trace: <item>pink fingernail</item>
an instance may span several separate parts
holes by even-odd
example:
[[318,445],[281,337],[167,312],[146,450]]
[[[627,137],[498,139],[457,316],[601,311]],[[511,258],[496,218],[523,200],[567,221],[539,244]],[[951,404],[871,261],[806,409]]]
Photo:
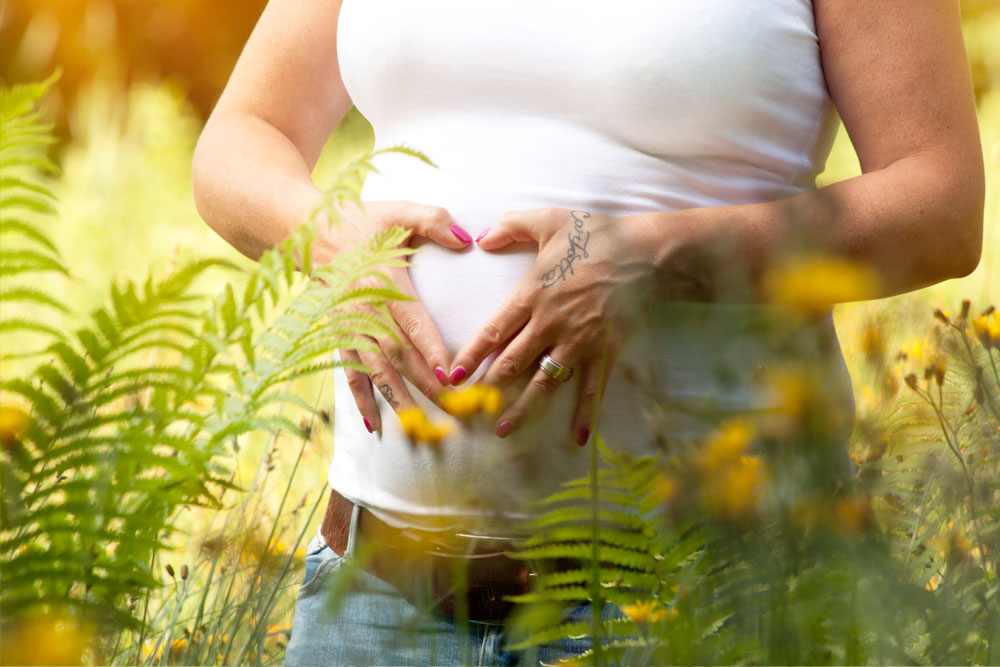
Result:
[[367,418],[363,418],[364,423],[369,433],[375,432],[369,421]]
[[463,243],[471,243],[473,240],[471,236],[464,229],[457,225],[452,225],[450,228],[451,232]]
[[447,386],[449,383],[449,379],[442,367],[438,366],[433,370],[436,376],[442,386]]
[[505,420],[496,427],[495,432],[496,435],[501,438],[505,438],[508,434],[509,435],[513,428],[513,424],[510,420]]
[[465,379],[467,373],[466,369],[462,366],[458,366],[455,370],[453,370],[448,379],[451,384],[454,385],[461,383],[461,381]]
[[584,428],[579,431],[577,435],[577,444],[582,447],[587,443],[590,434],[590,430]]
[[478,235],[475,240],[476,244],[477,243],[482,239],[490,232],[491,228],[492,227],[489,227]]

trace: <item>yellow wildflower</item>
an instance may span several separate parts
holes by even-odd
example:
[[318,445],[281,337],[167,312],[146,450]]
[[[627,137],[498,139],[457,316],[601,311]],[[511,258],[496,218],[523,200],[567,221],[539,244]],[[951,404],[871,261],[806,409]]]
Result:
[[723,424],[696,455],[694,461],[700,476],[700,484],[698,488],[703,505],[708,512],[717,517],[730,520],[739,520],[753,515],[770,477],[761,458],[744,454],[753,438],[753,428],[749,422],[737,419]]
[[432,424],[423,411],[419,407],[415,406],[398,412],[398,414],[403,430],[412,441],[429,444],[438,444],[450,432],[451,428],[449,424],[445,423]]
[[971,544],[961,530],[953,530],[949,535],[945,544],[945,553],[949,562],[953,563],[966,560],[970,554],[971,550]]
[[789,421],[795,423],[803,421],[807,415],[816,389],[814,380],[803,367],[788,366],[784,368],[773,369],[770,375],[771,382],[777,401],[776,408],[778,413]]
[[739,520],[748,518],[756,513],[757,506],[762,496],[770,477],[763,462],[759,457],[749,456],[742,456],[736,464],[729,467],[726,471],[707,484],[702,492],[707,510],[718,517],[730,520]]
[[925,358],[925,351],[929,347],[926,336],[924,339],[913,339],[904,344],[901,349],[902,357],[918,361],[923,361]]
[[291,629],[291,625],[287,623],[283,624],[276,624],[267,626],[266,634],[269,635],[283,633],[290,633]]
[[764,289],[772,303],[786,306],[812,316],[825,314],[836,303],[864,300],[878,296],[880,282],[876,273],[862,264],[848,260],[824,255],[805,254],[790,258],[772,267],[764,277]]
[[680,488],[680,484],[674,475],[670,473],[661,473],[654,487],[652,494],[658,503],[667,503],[674,499]]
[[142,647],[142,652],[144,657],[152,656],[154,660],[158,660],[161,658],[163,650],[163,645],[157,642],[155,654],[154,653],[151,642],[145,641]]
[[1000,317],[998,317],[996,311],[991,311],[971,320],[972,329],[975,335],[986,348],[991,345],[1000,346]]
[[0,644],[3,648],[3,664],[82,665],[83,653],[93,638],[94,632],[92,625],[62,612],[45,614],[38,614],[17,623],[11,623],[0,639]]
[[0,406],[0,443],[6,449],[11,450],[17,446],[21,439],[22,434],[27,428],[29,424],[29,418],[27,414],[17,407],[7,406]]
[[708,473],[714,472],[729,465],[744,453],[753,436],[753,427],[750,422],[742,419],[734,419],[723,424],[706,442],[696,456],[696,463],[703,472]]
[[498,388],[490,386],[485,386],[482,398],[482,407],[485,412],[492,416],[498,416],[503,407],[503,400],[501,392]]
[[872,506],[869,498],[864,495],[858,495],[851,497],[839,498],[834,505],[834,515],[837,528],[843,533],[854,534],[859,533],[870,525],[874,518]]
[[943,578],[939,574],[934,573],[925,586],[926,590],[931,591],[935,591],[939,586]]
[[460,390],[451,390],[442,392],[439,396],[440,405],[450,415],[461,418],[469,417],[483,410],[491,415],[496,416],[502,408],[502,397],[499,389],[490,385],[475,384]]
[[626,605],[621,608],[623,613],[633,622],[641,624],[658,622],[667,619],[675,619],[678,615],[678,611],[674,608],[667,609],[658,603],[651,600],[639,600],[631,605]]
[[862,401],[861,401],[866,410],[870,410],[875,406],[876,402],[872,386],[867,384],[862,387],[861,395]]

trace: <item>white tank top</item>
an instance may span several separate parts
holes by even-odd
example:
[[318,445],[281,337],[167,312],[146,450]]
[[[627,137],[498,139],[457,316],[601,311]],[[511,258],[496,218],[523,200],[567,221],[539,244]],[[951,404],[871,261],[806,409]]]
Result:
[[[343,0],[337,34],[340,74],[355,105],[374,127],[376,148],[404,144],[427,153],[438,169],[401,154],[380,157],[362,192],[363,202],[405,200],[445,207],[474,238],[507,210],[559,207],[616,216],[655,211],[761,202],[787,197],[811,189],[829,151],[836,123],[821,67],[812,4],[807,0],[624,0],[618,3],[572,0],[509,0],[489,3],[466,0]],[[342,372],[335,372],[334,456],[329,471],[329,485],[389,520],[429,528],[525,515],[529,501],[556,490],[562,481],[587,474],[589,451],[576,445],[569,431],[578,389],[576,376],[556,393],[547,408],[502,441],[493,434],[493,419],[467,429],[460,422],[438,447],[415,446],[406,439],[392,410],[376,391],[383,424],[382,437],[366,431]],[[612,371],[601,413],[599,431],[609,445],[639,454],[659,452],[674,439],[698,437],[727,414],[768,408],[770,396],[760,391],[760,369],[789,357],[780,336],[767,334],[768,306],[664,303],[633,334]],[[453,356],[473,335],[532,266],[537,247],[524,244],[493,254],[474,246],[457,252],[426,242],[412,258],[411,279]],[[831,352],[829,398],[853,417],[851,384],[829,316],[820,325],[795,332],[795,344]],[[448,417],[411,387],[411,392],[433,420]],[[492,356],[467,383],[483,376]]]

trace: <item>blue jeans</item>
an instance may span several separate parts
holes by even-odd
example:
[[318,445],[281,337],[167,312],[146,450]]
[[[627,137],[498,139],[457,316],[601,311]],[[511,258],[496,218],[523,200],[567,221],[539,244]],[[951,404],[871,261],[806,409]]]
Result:
[[[351,561],[357,523],[356,510],[345,555],[337,555],[318,534],[309,544],[305,558],[305,574],[295,605],[291,638],[287,647],[284,664],[288,667],[310,665],[520,665],[553,664],[564,658],[580,654],[591,647],[589,638],[565,639],[525,651],[509,651],[504,648],[507,637],[503,625],[469,621],[464,627],[455,620],[416,606],[404,598],[394,587],[369,573],[354,567]],[[585,622],[591,619],[591,606],[586,604],[566,609],[567,621]],[[608,605],[604,609],[606,619],[622,613],[616,606]]]

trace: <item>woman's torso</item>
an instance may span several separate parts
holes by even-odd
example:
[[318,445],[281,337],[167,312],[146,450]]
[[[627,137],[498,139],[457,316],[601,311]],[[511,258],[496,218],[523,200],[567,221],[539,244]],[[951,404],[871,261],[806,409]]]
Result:
[[[377,148],[404,144],[428,154],[437,168],[403,155],[383,155],[363,186],[362,201],[403,200],[442,206],[474,237],[508,210],[557,207],[621,216],[642,212],[771,201],[810,189],[829,149],[835,123],[822,72],[811,3],[801,0],[701,0],[695,3],[631,0],[620,3],[519,0],[489,4],[458,0],[344,0],[337,34],[341,74],[353,101],[374,127]],[[379,510],[384,517],[432,527],[434,517],[488,517],[522,512],[524,501],[555,489],[561,481],[585,474],[590,455],[575,444],[569,430],[578,388],[572,379],[514,435],[501,441],[492,434],[492,420],[467,428],[460,423],[439,447],[414,446],[402,433],[390,407],[378,396],[384,433],[370,435],[362,424],[342,371],[336,370],[335,445],[328,481],[340,492]],[[725,414],[767,408],[773,398],[761,389],[761,370],[787,360],[788,350],[766,331],[771,312],[767,307],[672,303],[660,305],[629,341],[610,375],[598,429],[608,444],[637,453],[655,453],[670,439],[697,437]],[[524,244],[491,254],[474,246],[459,253],[425,242],[412,259],[411,279],[451,354],[458,351],[533,265],[536,247]],[[829,319],[796,332],[796,345],[832,350],[830,398],[851,411],[850,384]],[[445,416],[412,390],[432,419]]]

